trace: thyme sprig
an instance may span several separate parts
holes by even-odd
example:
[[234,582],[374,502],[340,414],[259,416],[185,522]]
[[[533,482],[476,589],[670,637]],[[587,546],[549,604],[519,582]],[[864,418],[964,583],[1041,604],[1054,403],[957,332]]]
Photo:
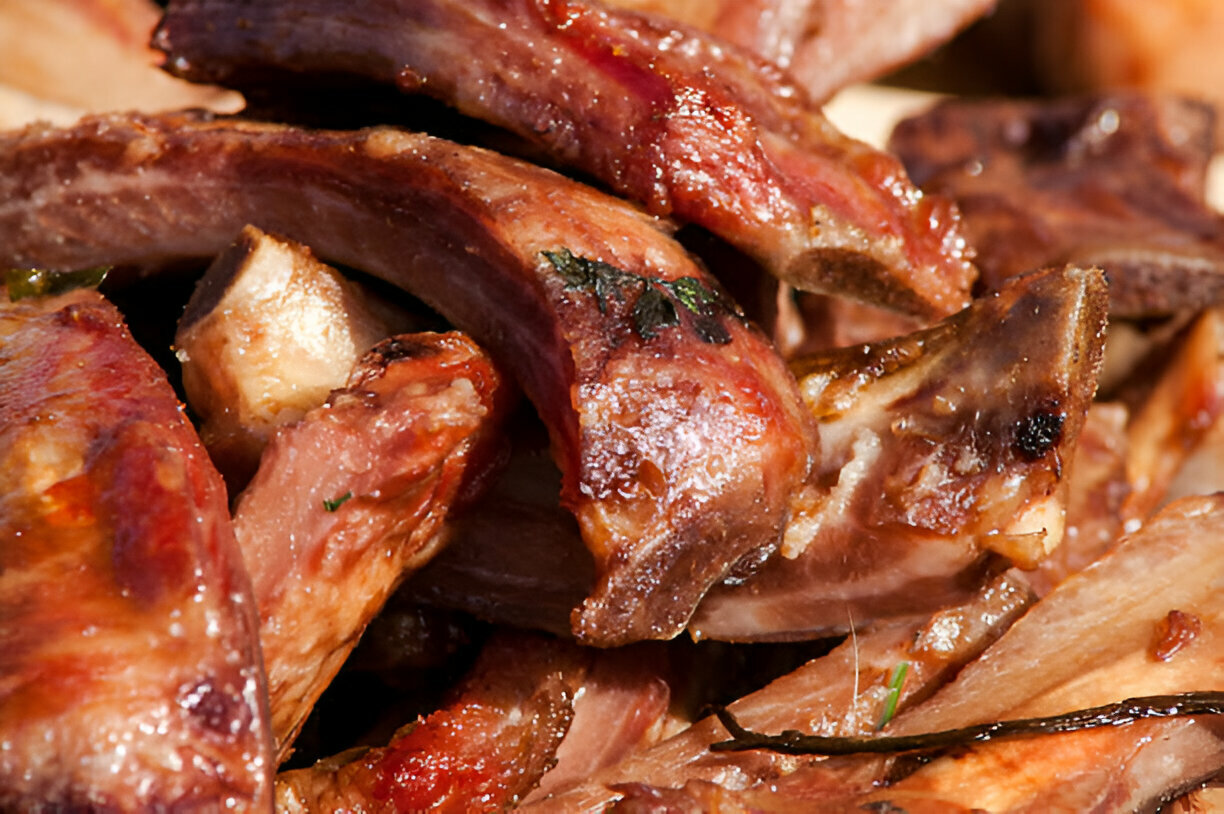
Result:
[[332,513],[336,511],[345,503],[353,498],[353,493],[350,491],[331,499],[325,499],[322,501],[323,507],[326,512]]
[[895,666],[887,686],[887,693],[882,713],[876,728],[881,729],[894,717],[900,696],[900,692],[909,669],[909,661],[902,660]]
[[786,730],[773,736],[744,729],[726,708],[715,709],[715,713],[732,738],[709,745],[712,751],[743,751],[762,749],[790,755],[814,755],[835,756],[861,754],[890,754],[946,749],[997,739],[1062,733],[1107,726],[1124,726],[1141,719],[1224,714],[1224,692],[1203,691],[1169,695],[1137,697],[1114,703],[1053,716],[990,722],[961,728],[912,735],[849,737],[809,735],[795,730]]
[[738,309],[697,277],[684,277],[672,280],[625,270],[604,262],[575,255],[570,249],[563,247],[555,251],[546,250],[541,253],[565,280],[567,287],[588,291],[594,295],[601,314],[606,314],[611,299],[624,304],[627,290],[637,289],[639,293],[632,311],[635,332],[644,340],[652,340],[663,329],[681,324],[680,308],[689,313],[695,333],[701,341],[713,344],[725,344],[731,341],[730,334],[717,318],[721,315],[740,317]]

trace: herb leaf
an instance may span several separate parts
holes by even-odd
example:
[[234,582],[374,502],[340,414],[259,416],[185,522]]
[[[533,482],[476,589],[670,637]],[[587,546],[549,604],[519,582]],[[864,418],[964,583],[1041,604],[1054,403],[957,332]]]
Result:
[[324,499],[322,502],[324,510],[330,513],[335,511],[342,505],[353,497],[352,491],[350,491],[332,499]]
[[51,271],[43,269],[10,269],[5,272],[4,282],[11,302],[32,297],[62,294],[80,288],[95,288],[100,285],[109,272],[111,267],[106,266],[72,271]]
[[697,277],[685,277],[673,280],[626,271],[604,262],[575,255],[570,249],[563,247],[555,251],[546,250],[541,253],[564,279],[568,288],[586,290],[594,295],[601,314],[606,314],[611,296],[624,303],[626,288],[637,288],[639,295],[632,312],[635,332],[644,340],[654,339],[661,329],[681,324],[678,308],[689,311],[692,330],[701,341],[711,344],[725,344],[731,342],[731,334],[721,322],[721,317],[727,315],[743,320],[739,309]]
[[642,293],[633,310],[633,314],[635,329],[642,338],[649,340],[656,336],[659,329],[679,324],[679,317],[674,304],[658,290],[649,286]]
[[692,277],[684,277],[676,280],[664,283],[675,299],[691,312],[699,314],[704,312],[704,307],[717,301],[717,295],[706,286],[699,279]]
[[909,666],[909,662],[903,660],[896,665],[887,686],[888,692],[880,719],[876,728],[881,729],[892,719],[895,714],[900,694]]

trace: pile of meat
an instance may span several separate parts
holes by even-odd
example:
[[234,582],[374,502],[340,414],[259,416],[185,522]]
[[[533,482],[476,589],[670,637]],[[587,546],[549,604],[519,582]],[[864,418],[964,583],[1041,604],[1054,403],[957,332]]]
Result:
[[[3,11],[32,37],[113,49],[131,93],[80,116],[92,95],[57,96],[58,78],[1,100],[0,263],[0,535],[0,808],[21,810],[548,811],[916,811],[1111,810],[1207,805],[1224,764],[1224,613],[1220,461],[1224,446],[1224,220],[1205,203],[1215,112],[1194,100],[1124,92],[1044,101],[945,101],[897,125],[886,151],[840,134],[818,107],[842,86],[907,61],[989,10],[986,0],[865,4],[809,1],[383,0],[348,7],[329,0],[170,0],[163,11],[135,0]],[[15,126],[39,98],[50,122]]]

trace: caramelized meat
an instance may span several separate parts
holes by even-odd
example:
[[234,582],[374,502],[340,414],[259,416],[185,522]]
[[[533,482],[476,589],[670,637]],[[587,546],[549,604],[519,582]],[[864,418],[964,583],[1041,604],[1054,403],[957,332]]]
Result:
[[1104,268],[1110,282],[1110,311],[1114,316],[1146,316],[1212,304],[1224,297],[1224,219],[1204,204],[1205,169],[1212,152],[1213,116],[1207,107],[1192,102],[1135,95],[1118,94],[1047,102],[947,101],[898,125],[889,143],[922,189],[952,196],[958,203],[986,285],[995,289],[1008,277],[1047,265],[1069,263]]
[[0,721],[0,808],[7,810],[169,810],[211,806],[256,811],[270,806],[273,759],[251,589],[231,528],[223,484],[183,414],[161,369],[133,342],[116,309],[92,291],[12,302],[0,288],[0,538]]
[[437,139],[386,129],[340,133],[179,117],[112,116],[92,119],[66,130],[32,129],[0,140],[0,264],[72,268],[107,263],[147,264],[215,254],[247,223],[307,243],[322,257],[367,271],[412,291],[503,360],[546,420],[563,475],[563,503],[575,513],[597,566],[598,584],[573,619],[578,636],[601,645],[672,636],[683,628],[703,592],[745,560],[759,560],[777,545],[794,495],[802,491],[817,444],[791,375],[768,342],[743,319],[714,282],[647,217],[621,203],[541,169]]
[[511,806],[534,787],[550,765],[573,716],[573,694],[585,673],[588,658],[576,648],[541,638],[503,635],[487,645],[475,667],[444,707],[403,728],[387,746],[280,775],[276,785],[278,810],[292,813],[321,811],[458,812],[502,810]]
[[973,591],[988,567],[983,552],[992,552],[1031,569],[1061,542],[1069,468],[1084,417],[1093,396],[1102,355],[1106,297],[1102,274],[1068,267],[1021,277],[936,327],[892,340],[793,361],[804,397],[819,422],[823,454],[819,477],[827,490],[789,524],[781,551],[742,584],[719,586],[704,599],[690,627],[697,636],[736,640],[791,638],[846,630],[848,614],[859,620],[926,614]]
[[728,45],[661,19],[602,7],[596,0],[421,0],[365,6],[363,15],[336,15],[335,0],[310,0],[273,4],[232,0],[187,0],[171,3],[155,41],[167,54],[167,67],[183,77],[240,85],[337,73],[362,77],[437,97],[469,115],[503,126],[543,148],[556,160],[591,175],[657,214],[671,214],[717,233],[796,287],[849,295],[927,317],[942,317],[964,306],[975,273],[967,259],[955,209],[938,196],[921,196],[893,157],[841,135],[775,69]]
[[367,625],[402,579],[430,559],[440,546],[439,526],[467,483],[481,475],[497,439],[499,423],[512,397],[486,355],[460,334],[402,336],[380,343],[363,358],[345,388],[333,392],[326,403],[274,436],[248,489],[238,499],[233,526],[250,571],[261,620],[260,635],[268,677],[273,729],[283,758],[300,725]]

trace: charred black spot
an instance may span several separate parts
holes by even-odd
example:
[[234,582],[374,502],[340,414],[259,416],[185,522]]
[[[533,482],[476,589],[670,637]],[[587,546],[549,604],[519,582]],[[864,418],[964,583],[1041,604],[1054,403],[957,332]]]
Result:
[[387,338],[379,343],[368,353],[379,356],[384,365],[404,359],[419,358],[424,358],[437,352],[436,346],[424,341],[414,339],[409,335]]
[[1066,414],[1056,409],[1043,408],[1035,411],[1017,424],[1013,448],[1018,455],[1028,461],[1035,461],[1041,458],[1053,448],[1060,440]]

